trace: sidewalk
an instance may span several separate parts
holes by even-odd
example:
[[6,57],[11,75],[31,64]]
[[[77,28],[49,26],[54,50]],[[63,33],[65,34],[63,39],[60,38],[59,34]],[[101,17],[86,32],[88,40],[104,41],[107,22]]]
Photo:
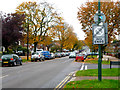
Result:
[[108,60],[112,61],[114,60],[117,61],[115,60],[120,61],[120,59],[117,58],[112,56],[104,55],[103,54],[103,59],[101,60]]

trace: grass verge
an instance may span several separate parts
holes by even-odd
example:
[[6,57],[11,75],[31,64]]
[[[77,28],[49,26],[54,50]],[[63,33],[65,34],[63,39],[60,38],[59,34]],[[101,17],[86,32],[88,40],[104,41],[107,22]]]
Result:
[[[98,76],[98,69],[90,69],[86,70],[78,71],[76,73],[76,76]],[[111,69],[102,69],[102,76],[120,76],[120,72],[119,72],[118,68],[113,68]]]
[[107,79],[103,79],[101,82],[97,80],[86,80],[76,81],[72,81],[68,83],[64,86],[64,90],[69,88],[73,88],[71,89],[76,88],[118,88],[119,82],[118,84],[118,80]]
[[30,58],[29,60],[25,59],[24,59],[22,59],[22,62],[31,62]]
[[[87,63],[98,64],[98,59],[96,60],[91,60],[87,59],[83,62]],[[110,61],[102,61],[102,64],[110,64]]]

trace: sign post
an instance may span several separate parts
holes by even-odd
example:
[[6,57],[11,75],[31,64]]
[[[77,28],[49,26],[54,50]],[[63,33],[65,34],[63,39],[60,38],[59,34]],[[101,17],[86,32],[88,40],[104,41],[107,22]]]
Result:
[[95,24],[92,25],[92,29],[93,39],[93,44],[97,44],[98,46],[99,51],[98,66],[98,80],[101,81],[102,79],[102,49],[101,51],[102,45],[109,43],[108,42],[108,36],[107,23],[104,23],[104,22],[106,19],[105,15],[103,14],[105,13],[101,13],[100,6],[100,0],[98,0],[98,13],[95,14],[94,17]]
[[[100,44],[98,45],[99,49],[99,53],[98,66],[98,80],[101,81],[102,79],[101,75],[102,77],[102,70],[101,66],[103,66],[101,64],[102,60],[101,55],[102,51],[101,53],[101,45]],[[98,13],[101,13],[100,6],[100,0],[98,2]],[[100,22],[100,18],[98,18],[98,26]],[[99,17],[100,17],[100,16],[99,15]]]

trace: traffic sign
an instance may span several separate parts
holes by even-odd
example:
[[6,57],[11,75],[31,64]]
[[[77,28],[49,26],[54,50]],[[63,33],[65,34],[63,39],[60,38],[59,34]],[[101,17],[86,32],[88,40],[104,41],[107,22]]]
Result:
[[92,27],[93,32],[92,30],[93,34],[93,44],[105,44],[106,42],[106,29],[105,25],[100,25],[98,26],[97,24],[93,24]]
[[94,16],[94,21],[97,22],[98,22],[99,19],[101,22],[104,22],[106,19],[105,15],[103,14],[105,13],[96,13]]

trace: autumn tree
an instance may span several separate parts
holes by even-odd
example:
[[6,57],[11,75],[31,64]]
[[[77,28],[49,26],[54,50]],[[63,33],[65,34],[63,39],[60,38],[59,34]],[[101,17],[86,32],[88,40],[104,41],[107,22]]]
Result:
[[8,14],[4,15],[3,13],[2,18],[2,44],[5,48],[7,51],[8,53],[8,47],[11,45],[17,44],[18,46],[18,42],[22,37],[22,31],[24,30],[22,26],[22,25],[24,21],[25,16],[23,14],[19,15],[19,14],[14,13],[12,14]]
[[36,48],[37,44],[44,40],[47,35],[47,33],[53,25],[55,18],[57,14],[53,7],[49,3],[45,2],[37,4],[37,2],[23,2],[22,4],[17,7],[16,12],[17,13],[22,14],[23,12],[26,16],[25,28],[26,28],[26,24],[29,23],[29,29],[30,39],[33,39],[30,41],[34,41],[31,43],[34,43],[34,51],[36,51]]
[[[120,24],[119,22],[120,18],[120,8],[119,6],[120,2],[116,1],[118,2],[114,2],[113,1],[109,2],[101,2],[101,11],[105,14],[106,18],[106,21],[108,25],[108,39],[110,44],[112,40],[113,41],[116,37],[115,36],[119,34],[120,30],[120,26],[119,28]],[[85,32],[86,36],[87,39],[91,39],[91,40],[87,40],[90,42],[89,45],[91,48],[92,43],[92,35],[89,35],[93,33],[90,33],[92,29],[92,24],[95,23],[93,19],[95,14],[98,10],[98,3],[96,2],[90,2],[88,1],[79,8],[78,8],[79,10],[77,14],[77,17],[79,21],[82,26],[82,30]]]

